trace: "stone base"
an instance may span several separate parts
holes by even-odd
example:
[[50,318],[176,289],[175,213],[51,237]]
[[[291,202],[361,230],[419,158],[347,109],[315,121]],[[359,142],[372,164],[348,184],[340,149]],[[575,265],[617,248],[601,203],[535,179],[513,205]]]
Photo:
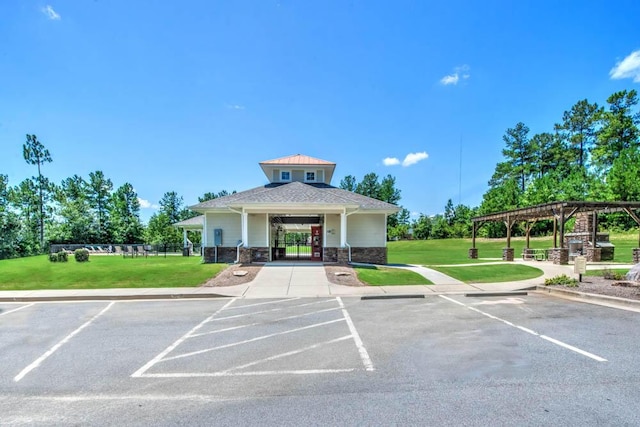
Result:
[[387,264],[387,247],[371,247],[365,248],[351,247],[351,261],[354,262],[377,264],[383,265]]
[[337,263],[342,264],[348,264],[349,262],[349,252],[348,248],[337,248]]
[[323,257],[323,261],[326,262],[337,262],[338,260],[338,248],[332,247],[326,247],[324,248]]
[[554,248],[549,250],[549,260],[553,262],[553,264],[564,265],[568,264],[569,258],[569,252],[568,248]]
[[633,263],[636,264],[640,263],[640,248],[634,248],[633,251]]
[[587,262],[600,262],[601,260],[601,254],[602,252],[600,248],[597,248],[589,247],[587,248],[586,249],[586,254],[585,254]]
[[[217,247],[217,263],[231,263],[235,262],[237,255],[237,251],[236,247]],[[216,247],[203,247],[204,255],[204,263],[212,263],[216,262],[215,255]]]
[[251,262],[256,262],[261,263],[268,262],[269,260],[269,248],[267,247],[253,247],[255,248],[251,248]]
[[505,261],[514,261],[514,248],[503,248],[502,256],[502,260]]
[[473,259],[478,259],[478,249],[476,248],[470,248],[468,251],[468,258]]

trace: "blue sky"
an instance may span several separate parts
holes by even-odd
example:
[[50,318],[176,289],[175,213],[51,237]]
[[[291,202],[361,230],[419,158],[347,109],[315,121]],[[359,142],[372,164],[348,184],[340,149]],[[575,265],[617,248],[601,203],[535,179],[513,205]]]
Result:
[[360,180],[367,173],[392,174],[402,192],[401,204],[414,213],[440,214],[447,200],[478,206],[503,148],[502,134],[521,120],[530,127],[532,133],[550,131],[565,111],[581,98],[604,104],[607,96],[618,90],[640,88],[640,1],[300,1],[282,0],[236,1],[7,0],[0,3],[0,173],[8,174],[12,186],[36,172],[23,161],[21,148],[27,133],[34,133],[50,149],[54,162],[45,166],[43,173],[56,183],[76,173],[87,178],[90,171],[102,170],[117,186],[131,181],[143,202],[142,217],[146,220],[165,191],[176,191],[191,205],[206,191],[243,190],[267,183],[257,162],[298,153],[337,162],[333,185],[350,173]]

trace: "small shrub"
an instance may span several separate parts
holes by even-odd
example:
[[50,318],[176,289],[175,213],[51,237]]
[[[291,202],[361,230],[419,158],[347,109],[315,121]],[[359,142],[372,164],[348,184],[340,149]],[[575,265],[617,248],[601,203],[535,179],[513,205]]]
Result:
[[58,262],[58,257],[56,253],[50,253],[49,256],[49,261],[52,262]]
[[67,252],[63,251],[59,251],[56,255],[58,263],[59,262],[68,262],[68,256]]
[[76,249],[74,252],[74,256],[76,261],[79,262],[85,262],[89,261],[89,251],[86,249]]
[[561,285],[569,287],[578,287],[578,280],[570,277],[565,274],[560,275],[545,280],[545,286],[554,285]]
[[619,272],[613,271],[607,268],[606,267],[603,271],[602,275],[605,279],[610,280],[625,280],[625,276],[624,274]]

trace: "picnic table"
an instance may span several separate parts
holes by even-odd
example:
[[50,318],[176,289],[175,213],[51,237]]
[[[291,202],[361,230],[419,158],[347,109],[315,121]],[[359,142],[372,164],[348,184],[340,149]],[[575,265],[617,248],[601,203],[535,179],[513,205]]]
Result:
[[547,260],[547,250],[545,249],[540,249],[524,248],[522,254],[523,260],[533,260],[540,261]]

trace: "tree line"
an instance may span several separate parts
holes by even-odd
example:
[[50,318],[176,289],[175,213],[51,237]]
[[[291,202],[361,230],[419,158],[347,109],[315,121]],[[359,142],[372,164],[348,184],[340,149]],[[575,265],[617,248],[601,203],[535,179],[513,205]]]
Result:
[[[44,173],[45,165],[54,161],[51,154],[35,135],[27,135],[22,148],[25,162],[36,167],[37,175],[11,186],[7,174],[0,174],[0,259],[33,255],[45,252],[52,243],[103,244],[151,243],[156,244],[181,244],[183,235],[171,224],[198,215],[184,207],[183,198],[173,191],[165,193],[159,203],[158,212],[153,214],[146,227],[140,219],[140,203],[133,185],[127,182],[117,188],[113,187],[113,182],[100,170],[89,173],[88,177],[74,175],[63,180],[58,184],[50,181]],[[199,200],[203,201],[226,195],[226,190],[218,193],[205,193]],[[199,243],[199,232],[189,237]]]
[[[388,236],[392,239],[410,237],[422,239],[463,238],[471,236],[473,217],[486,214],[556,201],[640,201],[640,113],[637,108],[638,95],[636,90],[623,90],[610,95],[603,107],[584,98],[564,112],[561,119],[547,131],[531,135],[528,127],[522,121],[507,130],[502,138],[505,145],[502,151],[503,159],[497,163],[480,206],[472,207],[461,204],[454,206],[450,198],[441,214],[430,216],[422,214],[412,220],[406,208],[389,218]],[[342,188],[395,204],[400,201],[400,191],[395,188],[395,179],[389,175],[380,181],[376,174],[370,173],[358,184],[353,176],[347,176],[340,184]],[[637,226],[626,214],[613,214],[601,215],[600,224],[609,229],[625,230]],[[503,237],[507,233],[503,223],[491,223],[482,228],[479,234],[489,237]],[[549,233],[552,227],[551,221],[540,221],[533,228],[532,235]],[[512,231],[516,235],[523,233],[516,225]]]
[[[530,135],[530,130],[522,121],[505,131],[503,141],[502,160],[497,163],[480,206],[454,205],[449,199],[443,213],[433,216],[422,214],[412,219],[409,211],[400,205],[401,194],[391,174],[381,178],[375,173],[366,174],[359,183],[353,175],[346,175],[340,182],[340,188],[400,206],[401,212],[388,217],[388,239],[401,239],[411,236],[420,239],[461,238],[471,236],[471,218],[479,215],[561,200],[608,201],[640,201],[640,116],[637,90],[623,90],[610,95],[603,107],[584,98],[564,112],[561,119],[547,131]],[[46,164],[53,161],[51,154],[35,135],[27,135],[23,148],[24,161],[36,167],[37,174],[11,187],[7,175],[0,174],[0,259],[43,253],[51,243],[156,243],[179,244],[183,236],[171,224],[198,215],[185,207],[182,197],[172,191],[165,193],[159,203],[159,210],[151,216],[147,227],[140,221],[140,201],[131,182],[114,189],[111,180],[98,170],[85,177],[74,175],[57,184],[50,181],[43,172]],[[625,214],[603,214],[600,223],[607,228],[627,229],[636,225]],[[494,223],[481,228],[481,235],[500,237],[506,235],[504,224]],[[549,233],[551,224],[542,220],[534,226],[533,235]],[[204,193],[199,202],[230,194],[224,190],[217,193]],[[197,244],[200,236],[195,232],[190,238]]]

